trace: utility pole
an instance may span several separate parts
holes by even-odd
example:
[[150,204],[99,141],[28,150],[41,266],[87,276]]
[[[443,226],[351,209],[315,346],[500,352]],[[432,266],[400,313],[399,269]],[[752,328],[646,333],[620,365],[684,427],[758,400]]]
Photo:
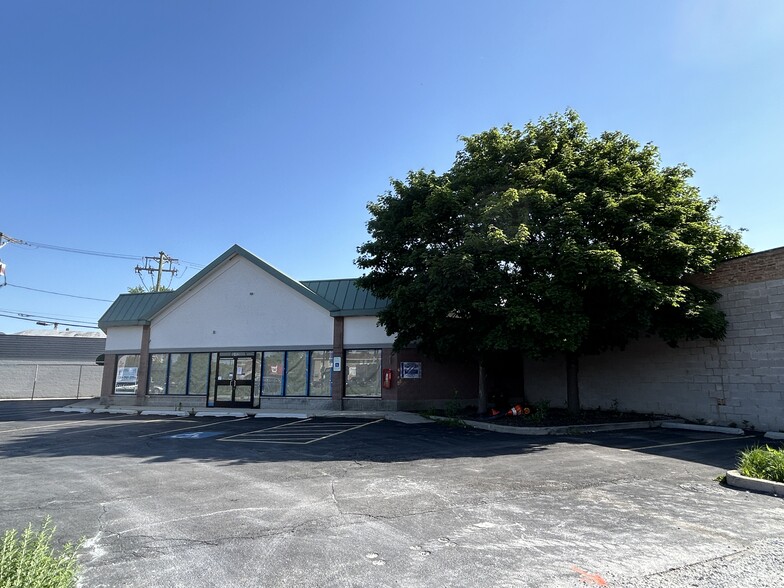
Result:
[[1,232],[0,233],[0,249],[9,243],[20,244],[24,244],[24,241],[17,239],[11,237]]
[[160,251],[157,257],[144,257],[144,266],[135,266],[135,272],[141,276],[142,272],[146,272],[151,276],[157,273],[156,284],[153,291],[158,292],[161,288],[161,278],[163,273],[171,273],[173,277],[179,271],[172,265],[178,263],[177,259],[172,258],[162,251]]
[[[0,232],[0,250],[9,243],[20,244],[24,244],[24,241],[17,239],[11,237]],[[0,287],[7,285],[6,272],[6,264],[2,262],[2,259],[0,259],[0,275],[3,279],[3,282]]]

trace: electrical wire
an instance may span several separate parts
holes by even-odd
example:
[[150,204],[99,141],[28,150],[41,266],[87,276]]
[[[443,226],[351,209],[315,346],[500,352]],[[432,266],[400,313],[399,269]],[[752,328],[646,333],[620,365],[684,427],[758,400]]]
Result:
[[141,259],[144,256],[138,256],[123,254],[79,249],[41,243],[30,241],[22,241],[23,244],[34,248],[47,249],[64,252],[120,259],[135,260]]
[[82,324],[76,323],[64,322],[54,319],[50,319],[47,321],[42,320],[42,318],[38,317],[23,317],[0,313],[0,317],[10,318],[11,319],[22,320],[32,322],[48,322],[52,323],[56,322],[59,326],[71,326],[76,327],[96,329],[98,328],[97,324]]
[[31,311],[18,309],[0,308],[0,312],[14,314],[19,316],[34,317],[55,320],[71,320],[84,321],[92,323],[96,322],[92,316],[63,314],[56,317],[46,315],[42,315],[39,311]]
[[105,302],[114,302],[113,300],[96,298],[63,293],[28,287],[20,286],[15,284],[7,283],[6,282],[5,286],[38,292],[56,295],[80,299]]
[[[119,259],[136,260],[142,259],[146,256],[124,254],[90,250],[81,249],[30,241],[21,240],[17,243],[11,242],[12,245],[21,246],[26,246],[34,248],[50,249],[56,251],[96,256]],[[183,260],[178,260],[180,263],[200,269],[206,267],[205,265]]]

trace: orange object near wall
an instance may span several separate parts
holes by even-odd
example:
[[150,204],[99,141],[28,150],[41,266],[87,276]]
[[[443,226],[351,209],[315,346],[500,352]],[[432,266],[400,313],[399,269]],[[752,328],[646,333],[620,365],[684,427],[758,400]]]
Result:
[[387,389],[391,389],[393,385],[393,369],[383,369],[382,374],[382,384],[383,388]]

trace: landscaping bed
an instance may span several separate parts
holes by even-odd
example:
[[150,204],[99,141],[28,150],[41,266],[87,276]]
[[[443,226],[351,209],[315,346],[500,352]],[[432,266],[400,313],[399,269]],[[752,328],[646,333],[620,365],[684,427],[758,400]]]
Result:
[[577,416],[570,415],[566,409],[550,408],[546,409],[531,407],[528,414],[498,416],[494,417],[480,417],[465,415],[465,418],[483,421],[505,426],[530,427],[555,427],[560,426],[604,424],[634,422],[645,422],[665,418],[663,416],[650,413],[625,412],[613,410],[599,410],[595,409],[581,410]]

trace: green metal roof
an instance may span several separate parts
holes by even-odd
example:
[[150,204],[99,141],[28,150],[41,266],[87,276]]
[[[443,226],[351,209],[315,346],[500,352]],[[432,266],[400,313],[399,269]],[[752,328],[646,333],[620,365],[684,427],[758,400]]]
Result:
[[368,290],[360,288],[356,285],[355,279],[315,280],[301,282],[307,287],[339,309],[330,313],[334,316],[374,316],[380,310],[386,307],[388,303],[386,300],[379,299],[372,295]]
[[223,262],[234,256],[241,256],[261,269],[321,306],[333,316],[372,316],[387,305],[386,301],[380,301],[366,290],[357,287],[354,279],[323,280],[299,282],[288,276],[238,245],[234,245],[175,291],[133,294],[121,294],[99,320],[98,325],[104,331],[107,327],[148,325],[155,315],[177,298],[188,291]]
[[122,294],[117,298],[98,321],[99,327],[104,330],[109,326],[135,326],[149,324],[149,319],[175,297],[176,292],[149,292],[151,293]]

